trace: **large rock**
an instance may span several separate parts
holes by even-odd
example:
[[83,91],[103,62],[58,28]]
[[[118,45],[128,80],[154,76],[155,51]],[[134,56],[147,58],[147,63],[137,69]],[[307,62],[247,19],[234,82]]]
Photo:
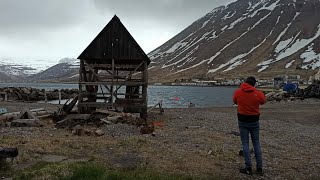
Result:
[[32,91],[29,95],[29,98],[31,101],[35,101],[39,100],[39,97],[36,91]]
[[25,94],[30,94],[31,93],[29,89],[25,88],[21,88],[21,91]]

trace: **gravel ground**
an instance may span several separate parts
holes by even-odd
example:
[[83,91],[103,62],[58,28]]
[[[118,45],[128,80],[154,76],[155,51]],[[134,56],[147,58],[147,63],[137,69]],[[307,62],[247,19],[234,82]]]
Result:
[[[187,174],[197,178],[210,179],[214,178],[225,179],[320,179],[320,119],[319,100],[306,100],[302,101],[269,103],[261,108],[261,138],[265,175],[261,177],[256,175],[252,177],[244,175],[238,173],[238,169],[244,165],[244,158],[237,156],[240,149],[240,138],[236,135],[238,131],[235,107],[215,108],[165,109],[164,116],[155,110],[150,113],[148,120],[160,122],[161,126],[157,126],[155,130],[155,136],[149,135],[140,135],[139,128],[125,124],[113,124],[100,127],[106,134],[100,137],[90,136],[75,136],[67,129],[56,129],[49,119],[44,119],[46,126],[41,128],[14,128],[2,127],[0,131],[0,146],[18,146],[20,154],[13,165],[20,167],[26,164],[31,164],[41,160],[43,156],[52,155],[63,156],[72,159],[87,159],[104,164],[113,168],[121,168],[130,169],[141,166],[165,173]],[[0,103],[1,107],[7,107],[10,112],[21,110],[26,107],[31,109],[43,107],[50,111],[57,110],[57,106],[32,103],[8,103]],[[96,127],[87,127],[93,129]]]

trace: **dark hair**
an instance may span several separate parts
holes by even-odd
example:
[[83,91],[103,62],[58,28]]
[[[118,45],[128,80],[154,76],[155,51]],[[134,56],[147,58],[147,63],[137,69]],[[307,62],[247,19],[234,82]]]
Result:
[[256,82],[256,81],[255,77],[251,76],[247,78],[245,82],[252,86],[255,86]]

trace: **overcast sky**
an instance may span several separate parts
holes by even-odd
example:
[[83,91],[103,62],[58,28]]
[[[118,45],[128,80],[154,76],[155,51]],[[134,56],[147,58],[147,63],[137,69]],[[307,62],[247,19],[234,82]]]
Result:
[[112,18],[116,14],[145,52],[148,53],[164,43],[195,21],[216,7],[228,4],[236,0],[0,0],[0,58],[27,59],[58,60],[65,57],[77,57]]

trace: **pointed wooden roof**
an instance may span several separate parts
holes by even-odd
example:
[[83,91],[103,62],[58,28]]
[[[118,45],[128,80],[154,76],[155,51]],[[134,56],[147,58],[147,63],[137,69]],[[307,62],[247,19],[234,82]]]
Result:
[[148,65],[150,62],[150,60],[139,45],[134,39],[125,27],[121,22],[119,18],[115,15],[112,19],[103,29],[89,45],[80,55],[77,59],[86,60],[90,63],[92,61],[99,63],[110,63],[113,58],[116,64],[124,64],[122,63],[131,64],[139,64],[143,60],[148,61]]

